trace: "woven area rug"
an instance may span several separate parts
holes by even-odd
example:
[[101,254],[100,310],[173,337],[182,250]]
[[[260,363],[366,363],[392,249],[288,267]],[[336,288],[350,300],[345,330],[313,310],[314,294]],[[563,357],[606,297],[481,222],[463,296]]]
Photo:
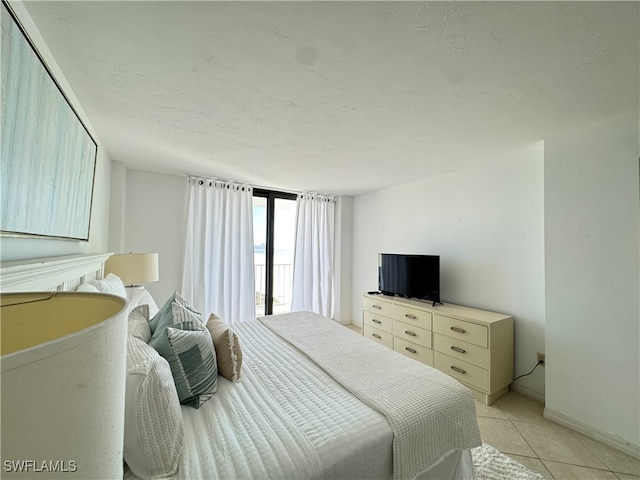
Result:
[[473,464],[476,480],[543,480],[543,476],[530,470],[524,466],[485,443],[480,447],[472,449]]

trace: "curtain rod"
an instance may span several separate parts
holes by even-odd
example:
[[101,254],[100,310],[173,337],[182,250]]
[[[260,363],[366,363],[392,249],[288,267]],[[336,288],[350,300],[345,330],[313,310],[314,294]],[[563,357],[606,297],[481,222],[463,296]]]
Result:
[[249,186],[255,189],[267,190],[272,191],[294,194],[299,195],[307,195],[324,197],[329,198],[336,199],[339,197],[336,195],[324,194],[316,192],[309,192],[292,190],[288,189],[268,187],[257,185],[252,184],[244,182],[240,182],[233,180],[229,180],[213,177],[193,175],[187,175],[188,180],[195,179],[199,180],[232,183],[239,185]]

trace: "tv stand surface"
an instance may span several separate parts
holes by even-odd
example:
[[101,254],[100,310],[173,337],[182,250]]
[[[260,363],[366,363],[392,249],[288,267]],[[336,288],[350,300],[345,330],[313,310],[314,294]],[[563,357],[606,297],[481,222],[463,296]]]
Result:
[[363,334],[374,340],[407,356],[443,371],[469,387],[478,399],[488,405],[507,392],[513,377],[513,317],[504,314],[451,304],[432,304],[431,300],[408,299],[404,297],[363,294]]

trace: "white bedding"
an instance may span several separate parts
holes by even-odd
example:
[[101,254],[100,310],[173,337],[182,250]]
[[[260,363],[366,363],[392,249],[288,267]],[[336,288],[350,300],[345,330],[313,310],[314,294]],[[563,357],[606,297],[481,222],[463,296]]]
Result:
[[[185,442],[178,472],[179,479],[256,479],[260,478],[287,479],[318,478],[337,479],[344,478],[363,479],[390,478],[392,474],[392,432],[384,416],[366,406],[334,381],[306,357],[290,347],[256,321],[233,324],[241,340],[244,355],[241,380],[234,384],[220,377],[218,392],[198,410],[182,406],[185,423]],[[125,478],[136,478],[129,473]]]
[[[198,409],[182,406],[185,426],[183,451],[178,470],[178,479],[393,479],[393,431],[386,417],[363,402],[343,387],[304,354],[258,321],[247,321],[232,325],[240,337],[244,357],[240,381],[232,383],[219,376],[218,392]],[[436,463],[436,467],[418,478],[473,478],[469,449],[448,451]],[[350,339],[370,341],[348,330],[334,324]],[[133,479],[132,473],[127,471],[124,478]],[[397,354],[385,348],[384,353]]]
[[394,475],[396,479],[415,478],[452,451],[476,447],[482,445],[475,414],[475,405],[471,392],[450,376],[385,348],[380,345],[352,332],[345,332],[343,327],[317,314],[310,312],[297,312],[259,318],[266,326],[303,352],[333,378],[366,404],[385,415],[394,433]]

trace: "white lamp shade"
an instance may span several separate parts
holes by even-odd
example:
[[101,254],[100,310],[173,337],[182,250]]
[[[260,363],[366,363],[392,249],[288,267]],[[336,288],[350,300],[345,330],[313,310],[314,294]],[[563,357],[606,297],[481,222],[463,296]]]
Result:
[[[63,292],[13,293],[0,295],[2,307],[1,340],[2,478],[123,478],[123,465],[124,406],[126,378],[126,301],[119,297],[103,294]],[[23,472],[14,471],[20,463],[26,461],[34,463],[23,463]]]
[[114,254],[106,260],[104,276],[112,273],[118,276],[123,282],[127,286],[159,281],[158,266],[158,253],[125,253],[123,254]]

